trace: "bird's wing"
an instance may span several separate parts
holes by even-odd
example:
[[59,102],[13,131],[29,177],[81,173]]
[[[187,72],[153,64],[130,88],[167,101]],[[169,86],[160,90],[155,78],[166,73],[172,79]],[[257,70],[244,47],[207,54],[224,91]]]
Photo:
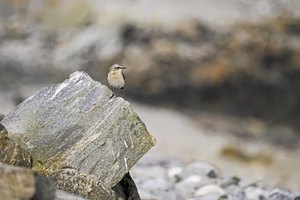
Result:
[[121,72],[122,75],[125,82],[125,77],[123,73],[123,72]]

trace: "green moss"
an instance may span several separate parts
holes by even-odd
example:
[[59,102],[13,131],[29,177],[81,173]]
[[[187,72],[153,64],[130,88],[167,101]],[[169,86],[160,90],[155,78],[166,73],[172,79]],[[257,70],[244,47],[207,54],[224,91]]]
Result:
[[155,138],[150,134],[146,128],[145,124],[143,122],[136,113],[132,112],[131,111],[129,116],[130,118],[132,123],[131,124],[131,130],[132,130],[138,126],[139,125],[140,130],[138,131],[142,132],[142,135],[146,135],[145,136],[148,142],[149,141],[150,141],[152,146],[154,146],[156,143],[157,142]]
[[33,159],[33,165],[32,169],[37,172],[47,176],[51,174],[53,172],[59,169],[62,169],[66,167],[66,166],[63,162],[63,158],[60,158],[56,157],[58,158],[49,159],[46,161],[39,160],[37,159]]

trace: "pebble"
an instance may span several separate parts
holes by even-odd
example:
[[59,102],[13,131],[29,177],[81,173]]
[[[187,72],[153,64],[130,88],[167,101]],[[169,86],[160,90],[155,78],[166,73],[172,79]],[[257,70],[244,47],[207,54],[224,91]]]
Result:
[[180,181],[181,181],[181,177],[182,177],[181,175],[183,170],[182,167],[175,167],[171,168],[168,172],[168,177],[172,182],[176,183]]
[[237,177],[224,177],[219,179],[222,181],[219,182],[221,187],[226,188],[229,186],[234,185],[238,185],[240,181],[241,180]]
[[261,189],[262,188],[252,187],[248,187],[245,189],[245,193],[246,199],[251,200],[261,200],[266,199],[266,195],[265,192],[266,194],[265,190]]
[[165,177],[166,175],[166,170],[161,166],[158,165],[154,166],[149,166],[139,167],[135,168],[135,169],[131,174],[134,176],[148,178],[150,179],[155,178],[160,179],[158,178]]
[[268,197],[268,199],[273,200],[293,200],[293,195],[288,192],[284,191],[280,189],[275,189],[271,191],[270,190]]
[[192,175],[175,184],[175,188],[180,191],[185,195],[183,196],[191,196],[200,186],[202,181],[202,178],[200,176],[196,175]]
[[131,173],[139,191],[141,199],[166,200],[246,200],[300,200],[300,192],[294,193],[276,188],[267,188],[259,184],[246,185],[245,182],[237,177],[222,176],[216,167],[208,163],[196,161],[185,165],[177,160],[167,158],[156,162],[152,161],[150,162],[146,160],[139,163],[132,169]]
[[213,165],[203,162],[194,162],[189,164],[183,169],[182,176],[189,176],[195,174],[196,174],[203,177],[204,176],[206,176],[210,178],[216,178],[217,176],[217,169]]
[[217,185],[206,185],[202,187],[195,192],[194,196],[204,196],[208,194],[215,193],[219,194],[219,196],[221,196],[225,194],[225,190],[219,186]]
[[141,182],[138,182],[140,186],[140,187],[137,188],[146,189],[149,191],[153,193],[156,193],[167,190],[172,187],[171,186],[171,185],[166,179],[162,178],[154,179],[149,178]]
[[245,198],[245,194],[244,189],[237,185],[231,185],[227,187],[226,188],[226,194],[228,194],[229,198],[229,199],[234,200],[243,199]]

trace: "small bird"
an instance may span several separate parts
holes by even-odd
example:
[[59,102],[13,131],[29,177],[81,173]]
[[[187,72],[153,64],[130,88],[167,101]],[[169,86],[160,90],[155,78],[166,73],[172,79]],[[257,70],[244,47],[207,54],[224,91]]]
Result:
[[119,89],[124,89],[125,83],[125,77],[122,70],[125,69],[126,69],[126,67],[116,64],[115,64],[110,67],[110,70],[107,76],[108,83],[113,87]]

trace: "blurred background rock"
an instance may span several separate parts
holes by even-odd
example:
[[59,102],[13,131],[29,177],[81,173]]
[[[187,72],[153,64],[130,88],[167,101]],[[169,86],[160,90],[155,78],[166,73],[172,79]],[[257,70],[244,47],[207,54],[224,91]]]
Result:
[[158,140],[158,144],[146,159],[169,156],[179,158],[187,162],[195,160],[203,160],[214,164],[226,174],[239,176],[248,181],[260,181],[299,191],[300,167],[299,148],[300,114],[300,1],[266,0],[247,1],[243,0],[191,0],[187,3],[183,0],[120,0],[116,1],[100,0],[1,0],[0,5],[0,113],[6,114],[24,99],[29,97],[40,88],[62,81],[75,70],[85,70],[95,79],[107,85],[106,75],[110,66],[115,63],[123,64],[129,68],[126,74],[127,88],[119,94],[134,103],[134,107],[151,132]]

